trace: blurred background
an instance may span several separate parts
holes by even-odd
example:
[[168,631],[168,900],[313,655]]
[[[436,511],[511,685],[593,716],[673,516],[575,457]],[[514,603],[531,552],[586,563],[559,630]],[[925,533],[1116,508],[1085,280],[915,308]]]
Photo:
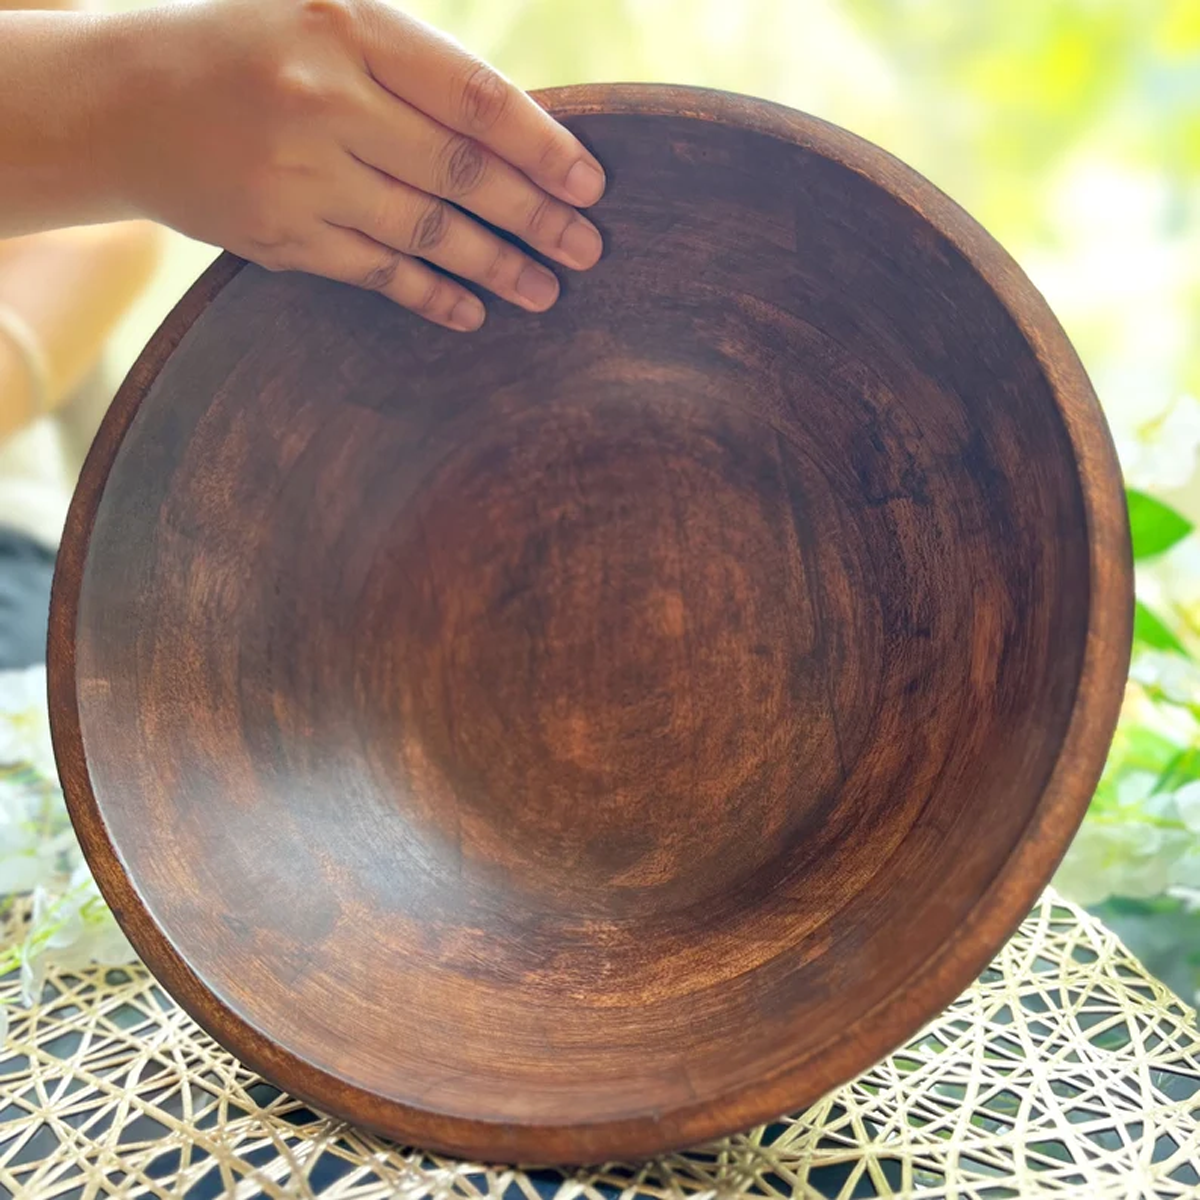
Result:
[[[526,88],[600,80],[671,81],[749,92],[811,112],[875,141],[921,171],[981,221],[1012,253],[1055,308],[1091,374],[1113,428],[1131,488],[1140,598],[1134,680],[1104,783],[1057,882],[1068,895],[1097,908],[1154,971],[1190,1000],[1200,988],[1200,674],[1200,550],[1190,526],[1200,517],[1196,456],[1200,427],[1200,4],[1194,0],[632,0],[411,0],[406,9],[448,31]],[[168,309],[216,252],[172,234],[165,239],[154,277],[121,321],[107,350],[106,375],[118,379]]]
[[[1111,419],[1125,437],[1181,394],[1200,392],[1200,4],[1195,0],[726,0],[412,0],[401,7],[449,32],[527,89],[577,82],[624,80],[679,82],[749,92],[819,115],[876,142],[921,171],[974,215],[1014,254],[1057,311],[1087,365]],[[211,257],[211,250],[173,240],[158,281],[119,330],[115,358],[129,361],[174,297]]]

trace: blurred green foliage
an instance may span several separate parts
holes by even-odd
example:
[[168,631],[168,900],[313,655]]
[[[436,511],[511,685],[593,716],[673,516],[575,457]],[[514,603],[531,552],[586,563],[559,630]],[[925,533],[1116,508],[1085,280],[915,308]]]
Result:
[[1178,543],[1194,529],[1193,523],[1160,500],[1136,489],[1127,489],[1127,502],[1133,549],[1135,561],[1141,561],[1163,553]]
[[961,110],[952,121],[938,120],[940,137],[957,128],[959,150],[987,169],[971,189],[975,203],[1012,230],[1015,220],[1039,223],[1038,186],[1076,148],[1097,140],[1131,161],[1161,170],[1185,189],[1200,174],[1200,7],[1192,0],[1008,0],[1004,3],[947,3],[942,0],[846,0],[875,39],[888,46],[910,81],[919,81],[931,113],[949,102]]
[[[1161,228],[1140,231],[1200,260],[1200,0],[589,0],[407,0],[403,6],[451,33],[528,88],[598,80],[668,81],[726,88],[788,103],[852,129],[902,157],[965,205],[1027,266],[1041,253],[1063,252],[1078,233],[1074,212],[1054,195],[1074,169],[1097,160],[1153,182],[1154,213],[1128,213],[1130,223],[1149,220]],[[1137,399],[1105,394],[1128,385],[1119,363],[1121,313],[1072,302],[1067,288],[1051,298],[1111,405],[1134,407]],[[1158,354],[1155,405],[1167,403],[1157,392],[1200,391],[1200,338],[1179,336]],[[1200,330],[1200,266],[1168,284],[1178,319]],[[1110,208],[1123,204],[1120,195],[1104,201]],[[1053,278],[1034,279],[1053,292]]]
[[[1200,673],[1195,656],[1180,638],[1187,630],[1170,610],[1157,611],[1140,598],[1135,611],[1132,680],[1112,750],[1082,829],[1069,850],[1056,881],[1069,896],[1092,903],[1151,969],[1180,994],[1200,997]],[[1127,493],[1134,562],[1142,571],[1187,542],[1195,526],[1165,502],[1132,488]]]

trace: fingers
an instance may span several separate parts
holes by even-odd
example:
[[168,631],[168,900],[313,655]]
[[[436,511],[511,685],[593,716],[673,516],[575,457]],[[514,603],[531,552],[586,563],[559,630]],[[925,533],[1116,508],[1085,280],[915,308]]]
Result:
[[336,224],[358,230],[374,241],[411,256],[423,258],[463,278],[476,282],[502,297],[530,311],[544,311],[558,298],[559,284],[553,273],[443,200],[406,185],[361,164],[354,163],[353,185],[345,188],[327,218]]
[[383,245],[357,231],[326,224],[316,238],[297,253],[295,260],[288,263],[289,269],[304,271],[378,292],[433,323],[461,332],[473,331],[482,324],[485,314],[482,303],[467,289],[393,247]]
[[454,201],[496,226],[506,229],[540,252],[573,269],[584,270],[594,265],[602,253],[602,240],[594,225],[578,212],[534,185],[525,175],[473,139],[450,130],[380,90],[372,119],[362,120],[346,131],[347,148],[364,163],[425,193]]
[[388,7],[374,10],[373,33],[364,46],[368,69],[383,87],[445,127],[482,144],[494,154],[521,171],[540,188],[568,204],[584,208],[598,201],[605,188],[603,168],[578,140],[519,89],[461,47],[425,25]]

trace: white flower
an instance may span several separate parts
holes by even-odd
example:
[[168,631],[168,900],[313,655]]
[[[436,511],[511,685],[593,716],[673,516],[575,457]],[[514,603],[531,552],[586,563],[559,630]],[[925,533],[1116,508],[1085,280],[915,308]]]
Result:
[[1183,901],[1186,912],[1193,913],[1200,910],[1200,888],[1181,886],[1176,886],[1169,889],[1169,894],[1173,897]]
[[116,966],[136,959],[132,949],[107,908],[83,860],[68,819],[53,760],[46,703],[46,675],[43,667],[25,671],[0,673],[0,813],[0,894],[33,893],[33,913],[18,955],[9,947],[11,965],[20,964],[20,997],[27,1006],[38,1002],[48,967],[73,970],[93,962]]
[[23,894],[52,881],[57,872],[54,859],[39,847],[31,850],[24,850],[13,853],[6,849],[0,861],[0,895]]
[[1183,487],[1191,480],[1197,466],[1197,451],[1200,446],[1200,401],[1189,395],[1182,395],[1164,411],[1138,427],[1131,437],[1121,438],[1118,448],[1126,480],[1131,486],[1156,492],[1169,491]]
[[78,851],[69,827],[61,796],[56,790],[39,784],[0,778],[0,895],[31,892],[39,884],[51,884],[63,871],[71,852],[78,858]]
[[50,964],[63,971],[77,969],[94,962],[108,967],[135,961],[136,955],[106,906],[86,865],[81,864],[72,872],[66,891],[55,894],[40,886],[34,890],[32,918],[21,953],[21,998],[26,1007],[37,1003],[47,970]]
[[47,673],[44,665],[36,665],[25,669],[0,671],[0,714],[19,714],[34,708],[46,709]]
[[121,966],[138,960],[136,953],[123,932],[112,917],[106,906],[103,910],[106,919],[90,933],[88,941],[90,960],[104,966]]
[[1136,575],[1136,587],[1138,598],[1163,620],[1193,653],[1200,653],[1200,538],[1193,535],[1185,538],[1163,554],[1138,564]]
[[1171,863],[1168,873],[1168,884],[1172,887],[1200,887],[1200,843],[1193,842]]
[[1179,704],[1200,703],[1200,670],[1194,662],[1176,654],[1151,650],[1138,654],[1131,666],[1130,678],[1145,686],[1159,689],[1167,699]]
[[1054,877],[1054,886],[1068,898],[1085,907],[1100,903],[1115,891],[1109,860],[1111,856],[1111,839],[1108,828],[1085,820],[1069,848]]
[[45,666],[35,666],[26,670],[0,672],[0,765],[27,764],[48,780],[57,781],[57,773],[50,733],[46,693],[47,681]]
[[82,858],[69,821],[59,787],[26,773],[0,779],[0,894],[28,893],[40,884],[53,889],[61,886],[64,877]]
[[[134,961],[135,953],[108,910],[84,862],[66,813],[53,759],[45,695],[46,675],[43,667],[25,671],[0,673],[0,784],[0,895],[33,892],[33,913],[18,955],[8,946],[10,965],[20,964],[20,996],[26,1007],[38,1003],[49,966],[71,971],[93,963],[118,965]],[[0,1005],[0,1043],[7,1029],[7,1012]]]
[[1097,904],[1112,895],[1140,898],[1160,896],[1174,883],[1184,884],[1190,880],[1191,865],[1189,857],[1196,842],[1189,833],[1162,827],[1131,814],[1119,820],[1086,819],[1054,878],[1055,886],[1071,899],[1084,906]]
[[1118,779],[1115,789],[1117,803],[1123,807],[1140,806],[1151,794],[1158,780],[1158,773],[1150,771],[1131,770]]
[[1200,833],[1200,780],[1186,784],[1176,791],[1174,798],[1176,807],[1179,813],[1180,819],[1189,830],[1196,833]]

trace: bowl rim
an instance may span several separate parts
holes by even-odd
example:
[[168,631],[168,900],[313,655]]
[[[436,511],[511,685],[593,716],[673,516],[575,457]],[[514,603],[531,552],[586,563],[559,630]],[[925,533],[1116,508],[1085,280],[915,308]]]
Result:
[[1044,299],[1004,249],[968,214],[921,175],[877,146],[832,124],[773,102],[721,91],[676,85],[623,83],[568,86],[533,93],[535,100],[560,120],[593,114],[683,117],[755,132],[805,148],[853,170],[909,207],[959,251],[1002,303],[1036,357],[1054,397],[1073,452],[1086,517],[1089,558],[1089,608],[1083,660],[1067,731],[1044,790],[1016,848],[950,939],[911,967],[906,983],[875,1003],[828,1044],[766,1077],[705,1101],[652,1115],[589,1123],[515,1124],[464,1117],[399,1103],[363,1089],[284,1049],[226,1005],[208,987],[149,914],[105,824],[91,784],[80,724],[75,651],[78,609],[90,538],[107,479],[128,428],[159,372],[197,318],[246,263],[223,253],[185,294],[141,353],[109,408],[81,473],[69,511],[53,583],[48,641],[48,686],[53,745],[71,820],[99,887],[144,963],[202,1028],[254,1070],[320,1110],[404,1142],[481,1160],[578,1163],[646,1157],[744,1130],[814,1102],[897,1048],[971,984],[1031,909],[1078,828],[1097,783],[1118,718],[1131,649],[1133,610],[1132,558],[1122,479],[1111,437],[1085,369]]

